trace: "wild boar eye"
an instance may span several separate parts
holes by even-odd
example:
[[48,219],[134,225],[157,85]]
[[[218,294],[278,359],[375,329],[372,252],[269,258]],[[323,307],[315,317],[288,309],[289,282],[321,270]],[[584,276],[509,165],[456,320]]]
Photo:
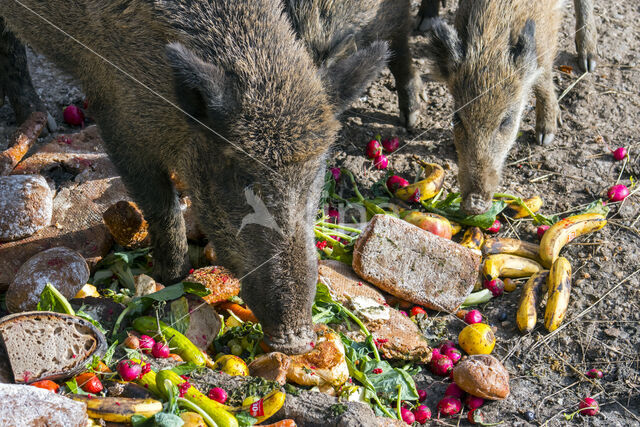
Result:
[[511,114],[507,114],[503,119],[500,125],[500,130],[504,130],[508,128],[512,123],[512,116]]

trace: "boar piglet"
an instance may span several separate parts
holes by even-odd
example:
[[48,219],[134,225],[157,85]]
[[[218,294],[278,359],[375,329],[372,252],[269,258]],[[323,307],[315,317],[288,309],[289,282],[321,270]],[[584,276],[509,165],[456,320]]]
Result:
[[[201,226],[214,246],[221,264],[229,267],[242,281],[241,295],[262,323],[266,339],[273,349],[293,354],[310,349],[315,338],[310,314],[318,275],[313,229],[328,149],[339,128],[337,117],[379,73],[388,56],[386,43],[380,41],[335,61],[329,70],[317,67],[283,13],[281,0],[191,0],[187,1],[151,0],[74,1],[71,8],[61,1],[24,0],[4,2],[0,12],[10,30],[82,83],[110,156],[148,222],[153,246],[154,276],[167,285],[182,279],[189,270],[185,225],[169,171],[175,171],[187,183]],[[62,28],[90,49],[77,44],[58,28]],[[55,27],[40,19],[45,16]]]
[[560,19],[559,0],[541,0],[533,2],[521,0],[460,0],[455,22],[455,29],[440,20],[435,22],[431,31],[428,48],[435,75],[446,83],[454,99],[455,111],[453,118],[454,141],[458,155],[459,168],[458,179],[463,199],[463,209],[470,214],[481,214],[490,207],[492,197],[498,186],[504,161],[517,136],[522,114],[532,88],[536,96],[536,126],[537,140],[546,145],[553,140],[559,115],[559,109],[552,79],[552,64],[556,53],[557,35]]

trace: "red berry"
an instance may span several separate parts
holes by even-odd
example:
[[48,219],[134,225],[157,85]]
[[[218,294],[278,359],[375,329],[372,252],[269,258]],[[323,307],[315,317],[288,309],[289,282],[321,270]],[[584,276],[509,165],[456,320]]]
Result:
[[457,384],[453,383],[449,385],[445,391],[445,396],[449,396],[454,397],[461,399],[463,397],[464,393],[464,392]]
[[386,184],[387,188],[393,193],[399,189],[405,187],[409,185],[409,182],[405,179],[397,175],[392,175],[387,179]]
[[432,415],[431,411],[427,406],[423,405],[419,405],[414,409],[413,413],[415,420],[416,421],[421,424],[425,424],[428,420],[430,420]]
[[375,168],[379,170],[383,170],[387,168],[388,166],[388,161],[387,157],[383,154],[381,154],[374,158],[374,164]]
[[551,227],[548,225],[539,225],[537,229],[537,235],[540,240],[541,240],[546,231]]
[[473,309],[475,310],[471,310],[466,314],[464,319],[466,323],[471,324],[479,323],[482,322],[483,317],[479,310]]
[[399,139],[396,137],[391,138],[391,139],[382,141],[382,145],[385,151],[389,153],[391,153],[398,149],[399,145]]
[[425,309],[419,306],[414,306],[410,311],[410,315],[412,316],[416,316],[419,314],[427,314]]
[[598,414],[599,410],[599,406],[596,400],[592,398],[588,397],[580,402],[579,406],[581,415],[594,416]]
[[501,223],[497,218],[492,225],[492,226],[486,229],[487,232],[492,233],[498,233],[501,227]]
[[374,368],[372,371],[372,373],[376,374],[380,374],[384,371],[380,368]]
[[366,154],[370,159],[374,159],[378,156],[382,154],[382,147],[379,141],[375,140],[371,140],[368,144],[366,150]]

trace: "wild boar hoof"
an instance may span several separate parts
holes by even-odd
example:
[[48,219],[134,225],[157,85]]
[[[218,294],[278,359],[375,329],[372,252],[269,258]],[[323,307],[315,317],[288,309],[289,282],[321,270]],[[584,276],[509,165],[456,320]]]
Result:
[[489,209],[491,205],[491,200],[486,200],[481,196],[477,194],[472,194],[463,199],[463,208],[464,212],[470,215],[477,215],[485,213]]
[[592,55],[589,54],[585,56],[581,55],[580,55],[578,60],[579,64],[580,67],[583,72],[587,71],[591,73],[595,72],[596,67],[597,63],[595,59]]
[[538,144],[545,146],[546,146],[550,145],[553,141],[555,137],[555,134],[551,133],[546,134],[544,133],[538,133],[537,138]]
[[405,115],[401,113],[401,119],[405,126],[407,130],[411,130],[414,129],[418,121],[419,113],[418,111],[415,111],[408,114],[408,115],[405,120]]
[[306,328],[302,331],[291,331],[276,335],[270,335],[265,333],[264,339],[266,343],[272,350],[284,353],[289,355],[306,353],[312,350],[317,337],[314,331]]

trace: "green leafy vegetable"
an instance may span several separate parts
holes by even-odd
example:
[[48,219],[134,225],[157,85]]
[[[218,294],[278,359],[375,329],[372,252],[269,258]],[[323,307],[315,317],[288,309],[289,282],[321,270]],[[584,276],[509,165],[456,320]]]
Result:
[[172,301],[170,305],[171,309],[169,315],[169,324],[171,324],[174,329],[183,334],[188,330],[190,322],[189,304],[185,296],[178,299],[173,301]]
[[179,365],[174,366],[171,370],[179,375],[188,375],[199,368],[199,366],[191,362],[187,362]]
[[245,411],[241,411],[241,412],[235,414],[237,420],[240,427],[245,427],[252,426],[256,424],[258,420]]
[[[113,289],[123,286],[132,291],[135,291],[134,275],[145,274],[151,272],[151,259],[149,254],[150,248],[137,249],[139,250],[123,252],[117,252],[109,255],[102,260],[98,265],[98,270],[93,276],[92,283],[97,286],[109,287]],[[114,276],[118,280],[113,280]]]
[[75,315],[75,312],[68,301],[51,283],[47,283],[40,297],[40,301],[37,305],[37,311],[52,311],[54,312]]

